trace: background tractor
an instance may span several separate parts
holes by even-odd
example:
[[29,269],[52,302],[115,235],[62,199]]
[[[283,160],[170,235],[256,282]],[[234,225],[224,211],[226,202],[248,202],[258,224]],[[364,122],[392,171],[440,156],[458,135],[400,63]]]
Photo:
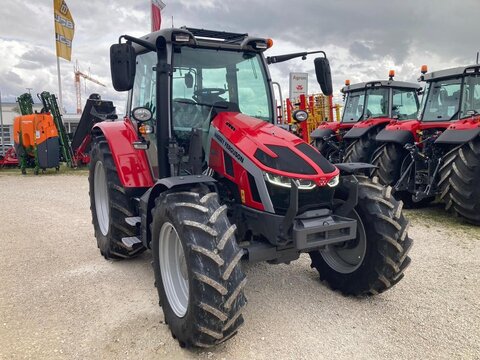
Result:
[[478,182],[480,175],[480,64],[427,73],[426,66],[422,67],[422,75],[419,80],[426,81],[427,85],[419,120],[391,123],[377,135],[376,140],[382,144],[372,162],[379,167],[374,172],[382,183],[394,186],[395,196],[411,206],[430,202],[438,195],[445,204],[446,209],[450,209],[470,222],[480,225],[480,189]]
[[346,79],[345,86],[341,91],[346,98],[341,122],[329,122],[322,124],[315,130],[310,135],[316,148],[333,163],[350,162],[370,162],[373,154],[377,147],[375,136],[392,120],[416,119],[419,107],[418,95],[421,90],[421,85],[394,80],[394,73],[392,69],[389,74],[389,80],[372,81],[350,85],[350,81]]
[[[152,250],[155,282],[166,323],[181,346],[209,347],[223,342],[235,335],[243,320],[242,312],[246,302],[244,290],[247,281],[240,260],[288,263],[298,258],[301,253],[308,253],[321,279],[346,295],[369,295],[381,293],[400,281],[410,260],[407,254],[413,242],[407,235],[407,222],[402,214],[402,205],[391,196],[390,189],[354,172],[371,167],[367,164],[344,164],[334,167],[315,148],[289,132],[275,126],[275,103],[267,64],[289,60],[296,56],[291,54],[265,58],[263,54],[272,44],[271,40],[242,34],[186,28],[163,29],[138,39],[124,34],[111,48],[111,69],[113,85],[117,91],[128,91],[127,117],[120,121],[106,121],[93,125],[89,180],[92,217],[98,248],[106,259],[117,259],[134,257],[148,248]],[[330,67],[325,55],[314,60],[317,78],[325,95],[331,93]]]

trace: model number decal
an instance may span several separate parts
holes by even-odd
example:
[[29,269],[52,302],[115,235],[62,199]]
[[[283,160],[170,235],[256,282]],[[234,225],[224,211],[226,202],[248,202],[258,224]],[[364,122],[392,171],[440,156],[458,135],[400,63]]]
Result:
[[227,142],[225,140],[218,132],[215,132],[214,136],[217,141],[232,155],[241,163],[245,162],[244,161],[244,157],[235,149]]

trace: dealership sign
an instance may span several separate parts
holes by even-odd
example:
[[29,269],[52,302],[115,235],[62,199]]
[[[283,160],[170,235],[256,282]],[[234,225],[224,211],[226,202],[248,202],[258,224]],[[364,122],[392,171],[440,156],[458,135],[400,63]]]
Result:
[[289,91],[289,95],[290,99],[294,99],[298,98],[302,94],[307,95],[308,93],[308,73],[290,73]]

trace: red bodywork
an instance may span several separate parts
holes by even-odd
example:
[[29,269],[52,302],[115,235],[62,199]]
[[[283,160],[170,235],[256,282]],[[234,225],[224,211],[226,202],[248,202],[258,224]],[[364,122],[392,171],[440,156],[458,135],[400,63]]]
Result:
[[80,146],[76,149],[74,149],[74,162],[76,166],[84,165],[88,165],[90,161],[90,157],[87,151],[87,149],[91,142],[91,136],[89,133],[83,140]]
[[17,166],[19,165],[19,161],[16,154],[15,149],[12,147],[5,152],[5,157],[4,155],[3,159],[0,159],[0,166],[2,167],[13,166],[11,167]]
[[124,121],[106,122],[101,122],[96,124],[93,129],[100,129],[107,140],[115,163],[122,186],[127,188],[138,187],[152,187],[154,183],[146,154],[144,150],[137,150],[133,148],[132,143],[138,140],[137,132],[128,118],[125,118]]
[[480,116],[476,116],[467,119],[463,119],[455,122],[454,123],[449,125],[448,130],[469,130],[473,129],[478,128],[480,127]]
[[390,118],[385,117],[379,118],[369,119],[365,120],[354,123],[353,127],[356,128],[366,128],[373,127],[384,124],[389,123],[393,121],[395,121]]
[[[319,186],[325,186],[334,177],[340,173],[337,168],[332,172],[326,174],[314,161],[298,150],[296,146],[306,142],[287,131],[264,121],[246,116],[240,113],[222,112],[215,117],[212,124],[234,148],[229,152],[233,155],[233,166],[234,176],[228,175],[225,167],[224,152],[215,135],[211,140],[209,166],[219,174],[237,184],[242,197],[242,204],[260,210],[264,210],[263,204],[253,200],[253,195],[249,183],[247,171],[238,160],[243,156],[247,158],[260,170],[292,178],[299,178],[313,181]],[[271,151],[266,145],[274,145],[287,147],[293,152],[307,162],[317,173],[313,175],[303,175],[281,171],[268,167],[255,158],[254,153],[259,149],[275,159],[278,155]]]
[[454,121],[426,121],[422,122],[418,120],[398,121],[391,122],[385,129],[389,131],[394,131],[399,130],[408,131],[412,133],[415,143],[420,141],[421,132],[424,130],[436,129],[445,130],[468,130],[480,127],[480,117],[473,117],[471,118]]

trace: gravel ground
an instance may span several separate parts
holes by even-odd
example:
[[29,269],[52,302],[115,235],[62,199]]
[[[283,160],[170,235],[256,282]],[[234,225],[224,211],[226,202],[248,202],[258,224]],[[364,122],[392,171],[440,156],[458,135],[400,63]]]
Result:
[[159,359],[163,358],[238,359],[315,359],[324,358],[347,359],[402,359],[411,358],[434,359],[480,359],[480,230],[450,218],[437,208],[407,213],[412,223],[410,234],[416,243],[411,252],[412,262],[403,281],[382,295],[362,299],[348,298],[332,291],[318,281],[318,274],[310,268],[306,256],[289,266],[261,264],[245,265],[249,283],[245,291],[249,301],[245,314],[245,323],[238,335],[225,344],[208,351],[190,351],[179,348],[163,321],[163,316],[153,284],[150,252],[130,261],[106,261],[100,255],[94,239],[89,208],[87,176],[66,174],[22,177],[0,174],[0,216],[2,220],[0,256],[0,359],[32,358],[37,359]]

